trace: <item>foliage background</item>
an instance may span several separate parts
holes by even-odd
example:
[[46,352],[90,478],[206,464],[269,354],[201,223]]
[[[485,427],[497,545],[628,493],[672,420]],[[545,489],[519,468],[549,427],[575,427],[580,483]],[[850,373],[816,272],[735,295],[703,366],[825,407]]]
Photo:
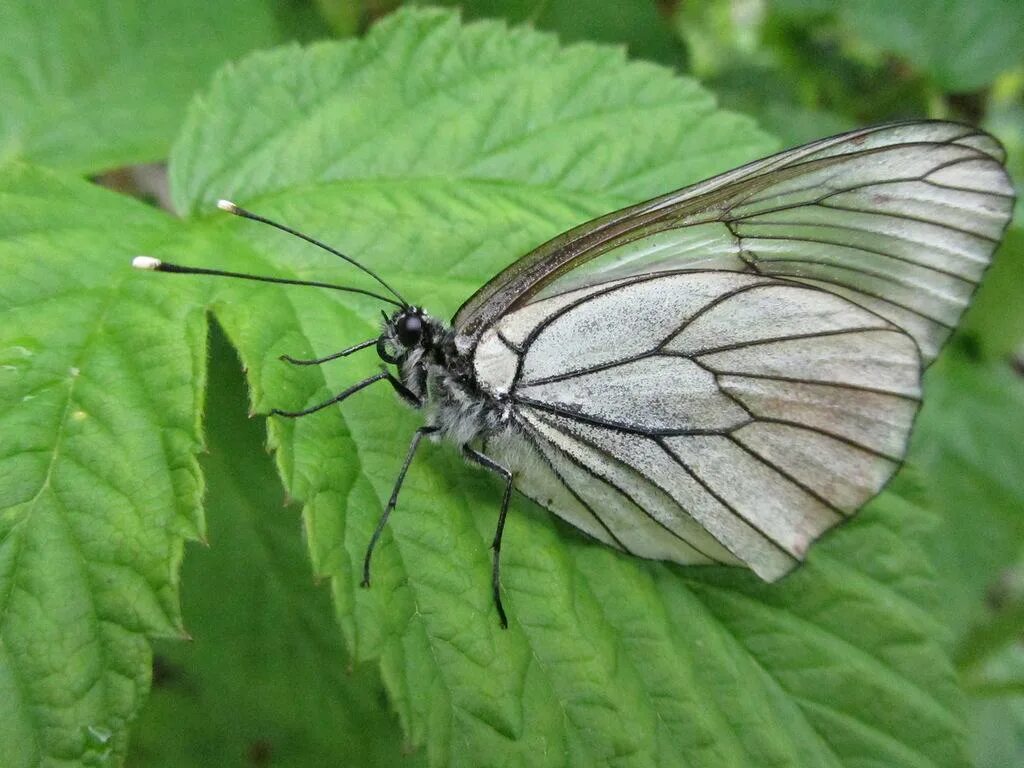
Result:
[[[552,40],[486,26],[466,34],[456,56],[432,56],[403,22],[350,56],[327,45],[308,57],[289,43],[358,37],[397,9],[385,0],[93,1],[67,6],[16,0],[0,10],[0,309],[0,765],[269,765],[491,763],[525,761],[590,763],[610,757],[641,764],[874,764],[1007,766],[1024,763],[1024,300],[1024,238],[1017,220],[958,338],[931,372],[910,463],[893,488],[783,589],[623,562],[520,506],[510,532],[537,549],[506,561],[515,626],[505,638],[490,625],[484,548],[496,489],[440,449],[427,453],[428,473],[409,480],[421,503],[406,502],[372,595],[355,594],[345,576],[389,483],[398,454],[375,440],[416,423],[380,392],[340,426],[325,420],[271,434],[244,413],[287,399],[304,403],[353,376],[348,368],[317,382],[275,364],[279,352],[323,351],[369,333],[368,312],[313,300],[282,320],[273,296],[240,288],[144,281],[119,269],[136,250],[199,264],[302,271],[317,261],[301,248],[206,213],[213,198],[234,194],[381,262],[446,312],[498,265],[571,223],[764,152],[855,126],[918,115],[981,123],[1007,144],[1012,173],[1024,180],[1024,6],[1013,0],[849,0],[708,0],[688,2],[565,0],[455,3],[466,20],[498,18],[556,33],[561,40],[608,43],[699,81],[724,105],[763,126],[715,111],[703,92],[649,68],[629,69],[607,48],[582,47],[563,65]],[[521,83],[550,76],[556,96],[613,82],[605,97],[622,112],[601,117],[600,129],[623,134],[606,156],[570,146],[600,133],[559,134],[563,107]],[[470,139],[480,125],[514,126],[519,119],[541,123],[488,167]],[[393,255],[413,245],[426,254],[453,248],[444,282]],[[185,223],[96,189],[100,185],[159,201],[186,217]],[[446,101],[433,113],[408,111],[408,99],[440,82]],[[546,676],[503,689],[503,675],[532,668],[526,653],[542,660]],[[361,516],[340,532],[335,476]],[[619,710],[625,703],[658,713],[651,737]],[[201,307],[213,306],[231,342],[216,328],[205,352]],[[486,59],[510,72],[507,95],[478,66]],[[628,669],[639,658],[669,680],[660,699],[657,681]],[[683,126],[693,110],[709,113],[716,132]],[[630,110],[684,127],[665,137]],[[205,396],[205,451],[196,462],[199,404]],[[465,179],[493,172],[508,185],[465,186]],[[154,165],[170,158],[172,202]],[[232,344],[248,366],[249,395]],[[552,624],[569,611],[581,625]],[[656,148],[642,158],[630,142]],[[664,626],[644,617],[665,610]]]

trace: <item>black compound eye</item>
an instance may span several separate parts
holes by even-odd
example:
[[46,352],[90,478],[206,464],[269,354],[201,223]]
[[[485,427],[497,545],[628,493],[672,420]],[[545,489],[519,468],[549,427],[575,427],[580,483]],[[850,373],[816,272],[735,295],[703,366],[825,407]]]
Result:
[[411,347],[420,341],[424,326],[422,317],[420,315],[410,314],[401,318],[397,324],[396,329],[396,334],[400,342],[407,347]]

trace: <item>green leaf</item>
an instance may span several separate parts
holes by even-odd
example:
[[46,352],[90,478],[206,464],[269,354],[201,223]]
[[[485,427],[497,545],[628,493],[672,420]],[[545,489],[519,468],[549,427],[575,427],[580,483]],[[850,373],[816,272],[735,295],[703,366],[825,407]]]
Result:
[[990,361],[1004,361],[1019,350],[1024,342],[1024,304],[1021,300],[1020,291],[1024,281],[1024,231],[1019,227],[1011,227],[1007,232],[1002,246],[998,249],[992,265],[986,275],[962,324],[964,334],[971,337],[975,355]]
[[1021,437],[1024,433],[1024,381],[1012,371],[1006,360],[977,361],[968,356],[977,343],[961,342],[961,350],[955,349],[935,366],[926,379],[925,400],[913,440],[914,456],[931,493],[935,508],[942,513],[942,527],[925,542],[942,578],[943,608],[948,625],[962,628],[980,611],[983,594],[1000,570],[1019,558],[1024,537],[1024,476],[1020,473]]
[[1024,642],[1021,638],[1024,633],[1024,559],[1018,561],[1015,567],[1004,572],[990,588],[986,597],[987,617],[962,641],[959,661],[968,690],[972,695],[969,712],[972,728],[971,746],[977,768],[1000,768],[1021,763],[1024,759]]
[[1017,0],[906,0],[896,3],[885,0],[850,0],[840,5],[814,0],[774,0],[783,12],[815,15],[827,12],[835,13],[844,25],[867,43],[883,51],[899,55],[930,76],[944,89],[952,91],[967,91],[979,89],[991,83],[997,75],[1020,64],[1024,59],[1024,5]]
[[0,163],[15,157],[79,173],[93,173],[119,166],[163,159],[179,126],[189,98],[223,62],[279,40],[273,0],[222,0],[213,4],[202,0],[100,0],[56,4],[42,0],[11,0],[0,5],[0,86],[4,97],[0,115]]
[[359,31],[366,9],[364,8],[365,0],[313,0],[314,5],[331,30],[339,37],[345,37],[354,35]]
[[748,113],[791,146],[868,124],[928,115],[935,105],[935,87],[908,68],[851,43],[850,36],[824,11],[841,6],[827,3],[816,12],[805,3],[782,2],[782,9],[767,6],[739,14],[730,0],[703,0],[681,4],[675,15],[676,32],[686,41],[690,69],[718,95],[724,105]]
[[201,481],[194,453],[199,449],[199,407],[203,378],[204,321],[181,300],[180,286],[157,285],[128,269],[130,257],[140,249],[157,249],[175,240],[173,221],[148,207],[86,184],[13,164],[0,173],[0,416],[0,762],[7,768],[84,764],[124,754],[127,722],[133,718],[149,686],[150,652],[146,636],[181,636],[177,575],[183,537],[201,535]]
[[379,674],[367,664],[354,669],[348,664],[325,585],[313,585],[297,508],[282,509],[283,492],[271,459],[263,452],[264,423],[245,418],[247,395],[236,357],[219,332],[212,339],[207,407],[209,450],[200,463],[209,485],[205,500],[209,515],[208,548],[190,548],[182,571],[183,613],[192,642],[159,641],[153,693],[133,731],[129,764],[148,767],[223,766],[264,761],[275,766],[415,766],[418,761],[402,754],[399,724],[389,715]]
[[[986,589],[982,609],[973,611],[975,620],[958,643],[956,661],[969,697],[969,721],[971,725],[971,750],[976,768],[999,768],[1024,762],[1024,548],[1015,564],[999,572]],[[986,558],[986,565],[999,566]],[[1005,538],[1014,539],[1011,532]]]
[[858,33],[873,44],[904,57],[919,69],[930,74],[945,90],[966,91],[985,87],[1000,73],[1024,61],[1024,5],[1017,0],[904,0],[896,4],[883,0],[857,0],[844,5],[841,14]]
[[[984,698],[973,700],[970,707],[970,718],[972,725],[972,752],[976,768],[1004,768],[1024,763],[1024,695],[1002,698]],[[1024,663],[1024,649],[1017,647],[1018,666]]]
[[[523,499],[515,500],[505,538],[502,579],[512,627],[500,631],[490,597],[488,548],[500,495],[497,482],[463,465],[452,446],[428,446],[417,458],[375,559],[373,589],[357,588],[363,553],[418,417],[398,406],[392,393],[372,387],[342,406],[296,421],[270,420],[271,441],[286,488],[302,502],[316,572],[329,577],[342,631],[357,660],[375,660],[408,736],[434,765],[490,763],[584,766],[608,761],[656,765],[965,765],[962,707],[937,614],[936,576],[916,543],[936,522],[931,514],[889,494],[815,548],[806,567],[771,587],[742,572],[680,568],[626,557],[595,544]],[[461,27],[449,13],[403,12],[388,18],[362,42],[260,53],[221,73],[192,111],[170,166],[174,198],[182,211],[200,212],[225,195],[326,239],[363,259],[441,317],[510,260],[572,223],[723,170],[773,147],[748,121],[720,111],[700,87],[649,64],[627,64],[621,51],[588,44],[561,49],[551,36],[488,22]],[[276,358],[327,353],[377,333],[376,305],[369,300],[220,284],[215,311],[248,368],[255,409],[302,407],[327,397],[376,367],[369,355],[314,369],[289,369]],[[199,221],[196,231],[237,237],[229,253],[182,255],[193,263],[317,278],[339,271],[360,286],[370,283],[327,256],[243,220],[214,225]]]
[[[956,661],[962,673],[967,679],[967,685],[975,693],[986,690],[1011,688],[1024,695],[1024,667],[1016,657],[1012,665],[992,664],[1003,660],[998,658],[1006,649],[1020,645],[1024,626],[1024,565],[1019,563],[1016,568],[1004,570],[987,591],[985,603],[988,609],[983,621],[973,627],[960,644]],[[1008,676],[1000,666],[1009,667],[1010,671]]]
[[[693,178],[706,168],[722,168],[755,142],[743,135],[716,135],[720,124],[707,120],[714,100],[691,81],[676,81],[669,92],[683,101],[674,105],[664,91],[666,71],[641,63],[625,69],[623,51],[584,45],[560,50],[556,38],[520,28],[501,33],[498,25],[472,25],[454,40],[455,16],[427,16],[438,21],[413,48],[404,36],[375,35],[370,40],[383,47],[315,45],[302,57],[288,47],[250,57],[216,78],[209,93],[194,103],[183,136],[172,152],[171,181],[176,207],[190,214],[243,190],[250,197],[320,182],[373,178],[403,180],[430,177],[520,182],[531,187],[550,188],[558,196],[578,189],[590,195],[597,188],[611,200],[630,199],[651,189],[650,179],[638,179],[630,161],[661,171],[664,179]],[[579,153],[550,162],[541,159],[567,127],[577,127],[592,145],[586,164],[579,164]],[[636,129],[652,140],[623,151],[605,141]],[[688,128],[687,140],[700,142],[700,157],[671,144]],[[247,94],[238,86],[273,71],[275,75]],[[555,79],[526,88],[519,78],[532,75]],[[398,138],[382,153],[379,136]],[[573,78],[581,78],[581,91],[572,94]],[[475,79],[463,58],[480,68]],[[536,57],[535,61],[513,61],[514,56]],[[410,96],[409,80],[419,88]]]
[[673,34],[669,22],[669,10],[661,8],[656,0],[632,0],[610,3],[605,0],[441,0],[433,3],[417,3],[459,7],[468,19],[494,18],[503,19],[511,23],[528,23],[542,30],[554,32],[564,41],[591,41],[626,45],[632,56],[652,60],[672,66],[680,66],[684,60],[684,48]]

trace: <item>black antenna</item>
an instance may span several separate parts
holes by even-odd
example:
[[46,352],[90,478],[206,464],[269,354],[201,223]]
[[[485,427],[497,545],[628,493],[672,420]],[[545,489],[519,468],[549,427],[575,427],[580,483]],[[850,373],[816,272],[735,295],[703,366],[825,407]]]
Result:
[[404,309],[409,306],[407,301],[375,272],[347,255],[319,240],[296,230],[288,226],[274,221],[242,208],[230,201],[222,199],[217,202],[217,207],[236,216],[263,223],[294,236],[337,256],[356,267],[373,278],[396,297]]
[[364,295],[383,301],[402,308],[406,306],[389,297],[358,288],[343,286],[321,282],[271,277],[204,268],[183,266],[170,263],[148,256],[136,256],[132,262],[133,268],[171,273],[207,275],[236,278],[269,283],[318,287]]

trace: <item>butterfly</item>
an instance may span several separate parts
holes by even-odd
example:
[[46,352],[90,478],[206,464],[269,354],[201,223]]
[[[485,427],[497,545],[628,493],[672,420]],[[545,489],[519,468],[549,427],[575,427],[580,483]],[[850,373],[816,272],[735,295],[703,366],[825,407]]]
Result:
[[915,121],[865,128],[806,144],[583,224],[536,248],[491,279],[463,304],[449,324],[408,302],[374,271],[308,235],[221,200],[220,208],[293,234],[346,260],[374,278],[388,295],[344,286],[175,265],[142,256],[132,263],[139,268],[321,287],[370,295],[395,307],[384,319],[380,335],[321,359],[282,358],[297,365],[321,364],[373,346],[385,366],[330,399],[300,411],[271,411],[293,419],[328,407],[377,382],[386,382],[426,419],[413,436],[387,504],[366,549],[362,585],[369,586],[372,555],[420,443],[427,437],[452,441],[468,461],[500,476],[504,486],[493,544],[492,596],[502,627],[508,626],[500,590],[500,550],[513,487],[605,545],[635,556],[682,563],[745,566],[769,582],[780,578],[803,561],[812,542],[856,512],[882,488],[901,463],[921,396],[921,378],[968,304],[1011,218],[1015,198],[998,141],[976,128],[945,121]]

